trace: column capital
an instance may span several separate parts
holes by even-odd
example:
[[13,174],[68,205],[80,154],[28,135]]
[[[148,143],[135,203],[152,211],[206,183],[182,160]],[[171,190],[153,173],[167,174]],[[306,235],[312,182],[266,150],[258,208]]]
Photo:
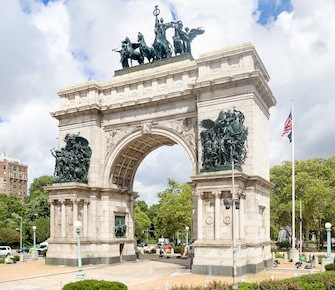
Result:
[[212,194],[215,198],[221,198],[222,191],[220,190],[214,190],[213,189]]
[[195,194],[196,197],[201,198],[202,198],[202,197],[204,193],[205,192],[199,191],[201,190],[196,190],[194,194]]
[[63,204],[66,205],[68,199],[64,198],[61,198],[57,200],[62,204],[63,206]]

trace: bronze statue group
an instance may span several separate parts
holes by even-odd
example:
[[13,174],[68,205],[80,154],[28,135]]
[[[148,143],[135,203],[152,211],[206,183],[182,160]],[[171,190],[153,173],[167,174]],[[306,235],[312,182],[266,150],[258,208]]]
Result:
[[[146,44],[143,34],[139,31],[138,36],[137,43],[132,43],[127,36],[121,43],[121,50],[113,50],[120,53],[120,60],[123,68],[129,68],[129,58],[132,65],[132,60],[137,61],[139,65],[144,63],[145,59],[149,62],[170,57],[173,55],[179,55],[185,53],[191,54],[191,42],[196,36],[204,33],[204,29],[200,28],[189,29],[187,26],[183,31],[183,24],[180,20],[164,23],[163,18],[157,19],[160,12],[156,4],[154,12],[153,13],[155,17],[155,37],[152,48]],[[174,28],[173,47],[166,37],[166,31],[171,28]]]
[[221,111],[216,121],[206,119],[201,122],[201,126],[205,128],[200,134],[203,152],[203,167],[202,171],[207,171],[226,170],[231,168],[233,161],[236,168],[241,168],[241,166],[245,161],[247,152],[246,145],[248,130],[244,124],[244,117],[243,113],[234,109],[235,110]]
[[52,155],[55,157],[56,161],[54,175],[54,182],[57,183],[68,182],[73,181],[87,183],[88,181],[88,172],[90,160],[92,152],[91,148],[89,147],[88,142],[85,138],[79,136],[79,134],[67,134],[64,139],[67,145],[59,150],[51,150]]

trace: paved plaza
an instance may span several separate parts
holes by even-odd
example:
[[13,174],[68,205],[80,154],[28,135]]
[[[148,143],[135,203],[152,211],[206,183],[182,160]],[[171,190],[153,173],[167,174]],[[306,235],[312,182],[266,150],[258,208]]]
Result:
[[[188,260],[184,261],[178,261],[175,259],[157,258],[151,255],[149,259],[145,258],[132,262],[125,262],[117,264],[107,265],[95,265],[83,267],[86,279],[92,279],[114,281],[119,281],[127,285],[129,290],[158,290],[177,285],[204,285],[209,281],[224,281],[231,283],[232,277],[218,277],[207,275],[198,275],[192,274],[188,266]],[[38,260],[29,260],[8,265],[4,264],[0,264],[0,290],[31,289],[36,289],[28,287],[33,286],[38,287],[43,290],[61,290],[65,284],[76,281],[76,277],[77,267],[64,266],[46,265],[43,257]],[[256,275],[244,275],[236,280],[249,282],[260,281],[266,279],[278,279],[287,278],[302,274],[307,274],[314,270],[295,269],[293,263],[286,263],[282,262],[279,267]]]

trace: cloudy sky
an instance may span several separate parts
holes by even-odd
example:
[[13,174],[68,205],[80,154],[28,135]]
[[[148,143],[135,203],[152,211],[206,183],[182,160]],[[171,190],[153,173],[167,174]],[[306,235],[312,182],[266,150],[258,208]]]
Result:
[[[191,1],[177,0],[166,1],[130,0],[2,0],[0,12],[0,151],[29,165],[29,180],[46,174],[53,175],[54,161],[49,150],[58,146],[58,130],[56,120],[52,119],[49,113],[58,109],[59,103],[57,91],[66,86],[84,82],[88,80],[107,81],[113,77],[114,71],[121,68],[118,53],[112,52],[126,36],[135,40],[139,30],[146,36],[147,43],[153,43],[154,7],[158,5],[165,22],[181,19],[185,26],[194,27],[202,26],[207,31],[192,42],[192,53],[195,58],[205,52],[249,42],[255,46],[271,77],[269,84],[277,100],[277,106],[271,109],[270,128],[270,154],[271,166],[290,159],[290,144],[286,137],[280,137],[284,122],[290,110],[290,100],[294,97],[295,137],[295,159],[318,157],[327,158],[334,155],[335,143],[335,72],[335,28],[334,24],[335,0],[195,0]],[[143,161],[136,175],[135,188],[140,194],[140,198],[151,204],[156,201],[155,193],[166,188],[168,176],[181,182],[188,181],[191,174],[191,167],[186,155],[178,146],[157,149]]]

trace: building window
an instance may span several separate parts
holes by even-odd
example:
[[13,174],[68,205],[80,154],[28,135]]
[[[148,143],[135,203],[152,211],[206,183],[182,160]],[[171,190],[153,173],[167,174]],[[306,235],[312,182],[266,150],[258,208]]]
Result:
[[123,238],[126,237],[126,229],[127,227],[125,223],[125,216],[115,216],[115,236],[119,238]]

